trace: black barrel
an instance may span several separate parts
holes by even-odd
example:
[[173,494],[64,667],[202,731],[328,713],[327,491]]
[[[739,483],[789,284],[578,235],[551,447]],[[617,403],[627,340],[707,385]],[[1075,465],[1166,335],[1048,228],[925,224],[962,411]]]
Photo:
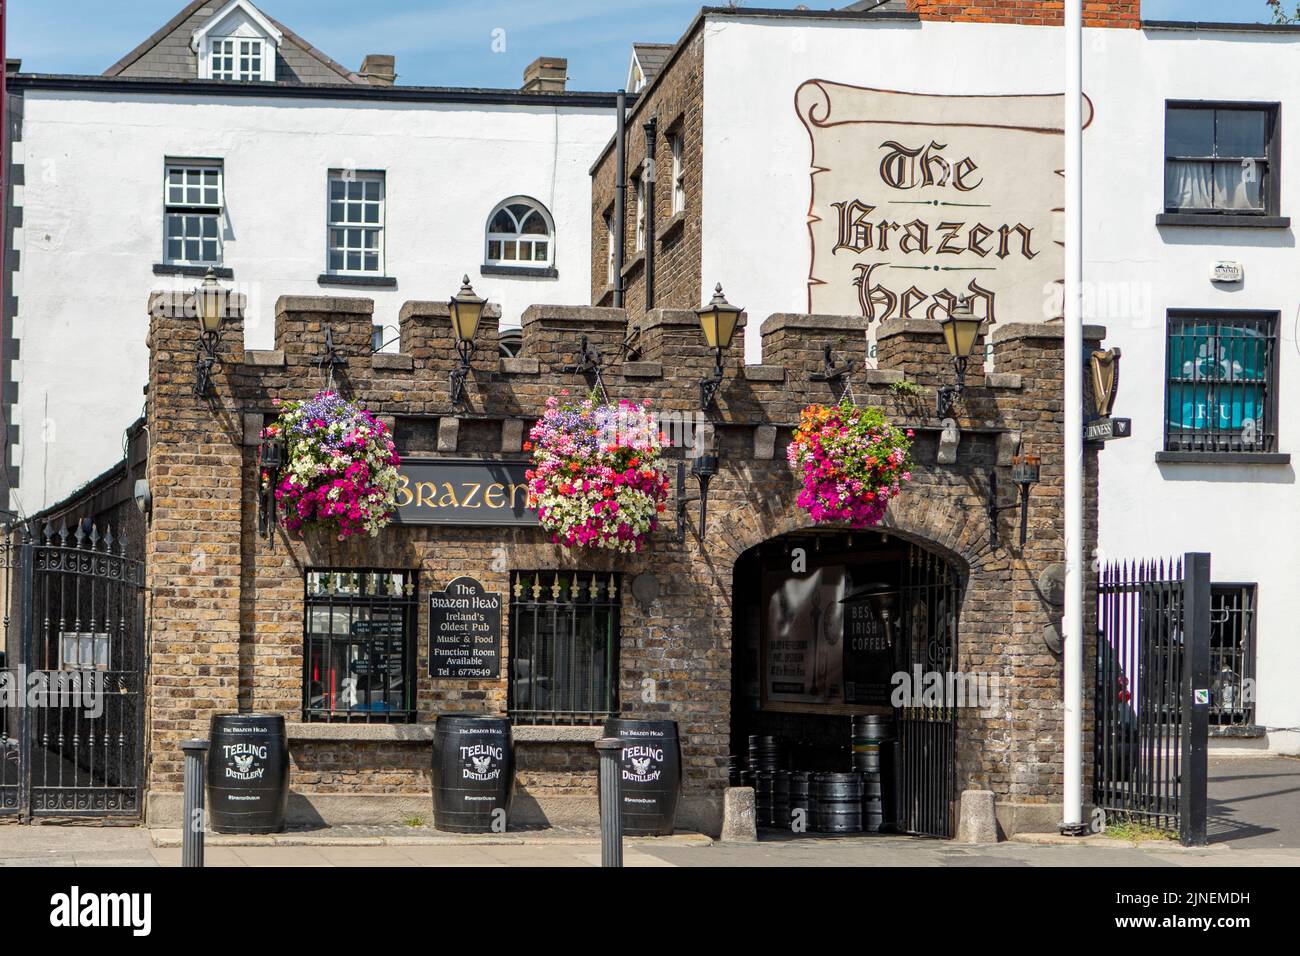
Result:
[[446,831],[464,833],[501,832],[507,824],[513,791],[514,759],[510,723],[506,717],[474,714],[447,714],[437,717],[432,754],[432,780],[435,828]]
[[782,769],[783,757],[783,748],[781,743],[776,737],[763,735],[751,735],[748,739],[748,769],[755,771],[765,771],[772,772]]
[[756,825],[760,827],[773,827],[773,802],[776,773],[769,771],[758,771],[755,775],[755,803]]
[[813,773],[805,771],[795,771],[790,774],[790,787],[788,809],[789,818],[785,825],[793,830],[796,820],[801,821],[805,831],[811,827],[815,806],[812,797],[812,785]]
[[862,821],[864,831],[874,833],[881,832],[884,824],[884,810],[883,785],[880,773],[862,773],[863,783]]
[[728,772],[729,786],[734,787],[742,786],[742,775],[743,771],[741,758],[735,754],[728,757]]
[[622,832],[627,836],[671,835],[681,786],[682,760],[676,721],[623,718],[611,718],[605,722],[604,732],[607,737],[618,737],[623,743],[620,762],[622,799]]
[[777,771],[774,775],[772,794],[772,825],[777,828],[789,829],[791,825],[790,800],[792,774],[787,771]]
[[210,725],[210,746],[208,756],[208,814],[213,830],[220,833],[275,833],[284,829],[289,787],[289,756],[284,717],[280,715],[256,714],[213,715]]
[[853,717],[852,734],[853,769],[865,772],[879,772],[881,768],[881,756],[882,746],[893,738],[892,721],[888,718],[875,715],[867,715]]
[[814,776],[813,789],[816,802],[816,809],[813,820],[815,831],[826,833],[860,832],[862,828],[863,781],[859,773],[821,773]]

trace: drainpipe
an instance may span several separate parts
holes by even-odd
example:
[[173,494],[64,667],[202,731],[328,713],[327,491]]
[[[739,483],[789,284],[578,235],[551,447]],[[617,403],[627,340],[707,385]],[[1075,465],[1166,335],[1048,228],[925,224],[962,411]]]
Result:
[[613,241],[615,245],[614,254],[614,283],[613,306],[618,309],[624,307],[624,285],[623,272],[625,237],[626,145],[626,92],[619,89],[617,96],[615,194]]
[[1083,132],[1082,127],[1083,59],[1082,0],[1065,0],[1066,73],[1065,112],[1066,223],[1064,311],[1064,429],[1065,603],[1063,621],[1064,695],[1063,833],[1084,834],[1082,814],[1083,745],[1084,545],[1083,495],[1084,491],[1082,291],[1083,273]]
[[655,195],[656,172],[655,151],[657,136],[657,117],[652,116],[644,126],[646,141],[646,160],[643,181],[646,195],[645,222],[645,308],[647,312],[654,308]]

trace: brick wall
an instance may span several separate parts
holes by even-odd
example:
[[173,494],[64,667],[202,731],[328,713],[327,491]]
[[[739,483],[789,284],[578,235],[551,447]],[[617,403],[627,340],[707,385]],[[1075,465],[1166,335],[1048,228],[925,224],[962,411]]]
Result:
[[[923,20],[998,23],[1014,23],[1032,25],[1062,25],[1064,16],[1064,0],[909,0],[909,8],[917,12]],[[1140,0],[1083,0],[1084,25],[1092,27],[1139,28],[1141,23]]]
[[[623,588],[619,683],[624,714],[676,718],[684,740],[686,821],[714,829],[732,748],[732,572],[741,555],[766,540],[807,527],[783,449],[805,403],[835,400],[831,384],[812,380],[828,344],[840,359],[856,358],[855,396],[918,432],[913,483],[891,506],[883,530],[947,557],[965,581],[958,663],[965,670],[992,669],[1003,676],[1007,705],[996,717],[964,712],[959,720],[958,788],[991,787],[1005,803],[1059,803],[1061,779],[1060,663],[1043,641],[1056,612],[1036,592],[1040,572],[1063,558],[1060,454],[1062,345],[1059,325],[1001,327],[991,339],[998,373],[972,380],[956,416],[964,432],[956,465],[938,465],[933,386],[947,379],[937,323],[897,322],[882,327],[880,369],[863,372],[865,318],[777,314],[764,323],[764,365],[742,365],[738,338],[725,362],[726,380],[712,417],[723,468],[711,486],[707,536],[701,541],[693,525],[680,546],[669,521],[636,556],[567,554],[531,528],[392,526],[375,539],[336,541],[320,534],[288,535],[281,528],[271,543],[256,535],[256,443],[274,399],[307,398],[322,385],[318,363],[326,323],[350,357],[336,384],[394,423],[397,435],[423,454],[517,457],[520,421],[535,420],[550,394],[589,387],[582,375],[566,372],[585,328],[598,343],[620,342],[630,316],[618,309],[535,306],[525,314],[523,356],[508,360],[480,347],[467,385],[468,411],[451,412],[446,387],[453,357],[445,306],[413,302],[403,309],[402,354],[370,354],[371,302],[365,299],[284,297],[277,304],[275,351],[243,352],[239,318],[226,330],[212,397],[193,396],[193,326],[180,296],[153,296],[148,422],[152,443],[148,472],[155,499],[146,554],[153,604],[149,731],[151,807],[175,807],[181,783],[180,739],[205,734],[211,714],[246,709],[282,713],[291,721],[294,790],[321,805],[330,797],[405,797],[422,807],[428,796],[428,740],[406,726],[401,734],[301,725],[304,570],[309,567],[419,568],[422,594],[466,573],[504,595],[512,569],[550,569],[655,574],[662,588],[657,601],[643,607]],[[691,312],[657,309],[642,318],[642,356],[631,362],[608,348],[605,381],[614,397],[650,398],[658,409],[690,418],[698,409],[698,381],[711,365]],[[535,731],[519,748],[518,807],[553,821],[567,799],[593,813],[594,759],[590,739]],[[1031,495],[1030,544],[1020,551],[1012,514],[1000,517],[1002,546],[991,547],[984,490],[989,468],[1007,466],[1015,435],[1044,458],[1043,479]],[[505,712],[508,682],[429,679],[426,608],[420,607],[417,706],[420,725],[447,711]],[[1096,452],[1088,451],[1088,535],[1095,539]],[[503,676],[510,657],[508,619],[503,622]],[[906,378],[923,386],[919,395],[892,387]],[[653,700],[641,692],[653,680]]]

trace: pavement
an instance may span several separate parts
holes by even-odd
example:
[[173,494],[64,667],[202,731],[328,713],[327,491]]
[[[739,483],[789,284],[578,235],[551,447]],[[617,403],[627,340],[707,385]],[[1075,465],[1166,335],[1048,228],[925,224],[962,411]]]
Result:
[[[1214,758],[1210,768],[1210,847],[1189,850],[1167,840],[1129,844],[1099,836],[1072,842],[1051,834],[980,846],[897,836],[824,837],[763,832],[757,843],[720,843],[696,833],[625,841],[624,863],[630,867],[795,867],[812,866],[987,867],[1125,867],[1300,866],[1300,759],[1278,757]],[[568,828],[475,835],[452,835],[425,828],[339,827],[324,831],[293,832],[261,837],[210,835],[206,840],[205,862],[212,867],[466,866],[593,867],[600,864],[599,834],[587,828]],[[127,826],[30,825],[0,824],[0,867],[51,866],[151,867],[180,865],[180,832]]]

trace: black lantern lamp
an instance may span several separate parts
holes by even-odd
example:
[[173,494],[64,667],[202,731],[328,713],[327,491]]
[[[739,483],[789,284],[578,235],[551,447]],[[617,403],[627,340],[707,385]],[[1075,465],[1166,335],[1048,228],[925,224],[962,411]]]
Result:
[[677,533],[678,543],[684,543],[686,534],[686,519],[687,505],[698,500],[700,504],[699,534],[702,543],[705,535],[707,523],[707,497],[709,484],[720,468],[718,454],[711,452],[698,455],[692,462],[691,473],[696,480],[699,489],[695,494],[686,495],[685,490],[686,470],[684,462],[679,462],[677,477]]
[[697,312],[707,346],[715,351],[715,367],[713,373],[700,382],[701,410],[707,411],[721,386],[723,378],[722,354],[730,346],[742,308],[733,306],[727,301],[719,282],[711,301]]
[[1024,547],[1027,541],[1027,519],[1030,490],[1040,479],[1041,461],[1038,455],[1026,454],[1012,457],[1011,480],[1018,489],[1018,500],[1003,505],[998,499],[997,478],[996,469],[990,471],[989,494],[987,509],[991,527],[990,536],[992,547],[996,549],[999,545],[997,525],[997,515],[1004,511],[1020,508],[1020,532],[1019,536],[1020,548]]
[[953,361],[956,377],[955,385],[941,387],[938,392],[936,412],[939,418],[948,418],[964,390],[965,376],[970,356],[983,321],[975,315],[973,297],[966,296],[958,299],[945,318],[940,320],[946,346]]
[[476,295],[470,284],[468,275],[464,275],[461,290],[449,300],[449,311],[459,362],[452,370],[450,398],[453,406],[459,406],[462,401],[465,382],[471,368],[470,359],[474,350],[474,338],[487,301]]
[[217,280],[215,268],[209,266],[202,284],[193,294],[194,312],[199,328],[199,336],[197,342],[196,375],[194,394],[200,397],[206,396],[211,380],[212,369],[217,362],[221,331],[226,311],[226,293]]
[[282,438],[264,432],[259,447],[259,458],[258,462],[260,483],[258,522],[259,533],[270,540],[276,524],[276,508],[275,495],[279,474],[284,465],[284,443]]

